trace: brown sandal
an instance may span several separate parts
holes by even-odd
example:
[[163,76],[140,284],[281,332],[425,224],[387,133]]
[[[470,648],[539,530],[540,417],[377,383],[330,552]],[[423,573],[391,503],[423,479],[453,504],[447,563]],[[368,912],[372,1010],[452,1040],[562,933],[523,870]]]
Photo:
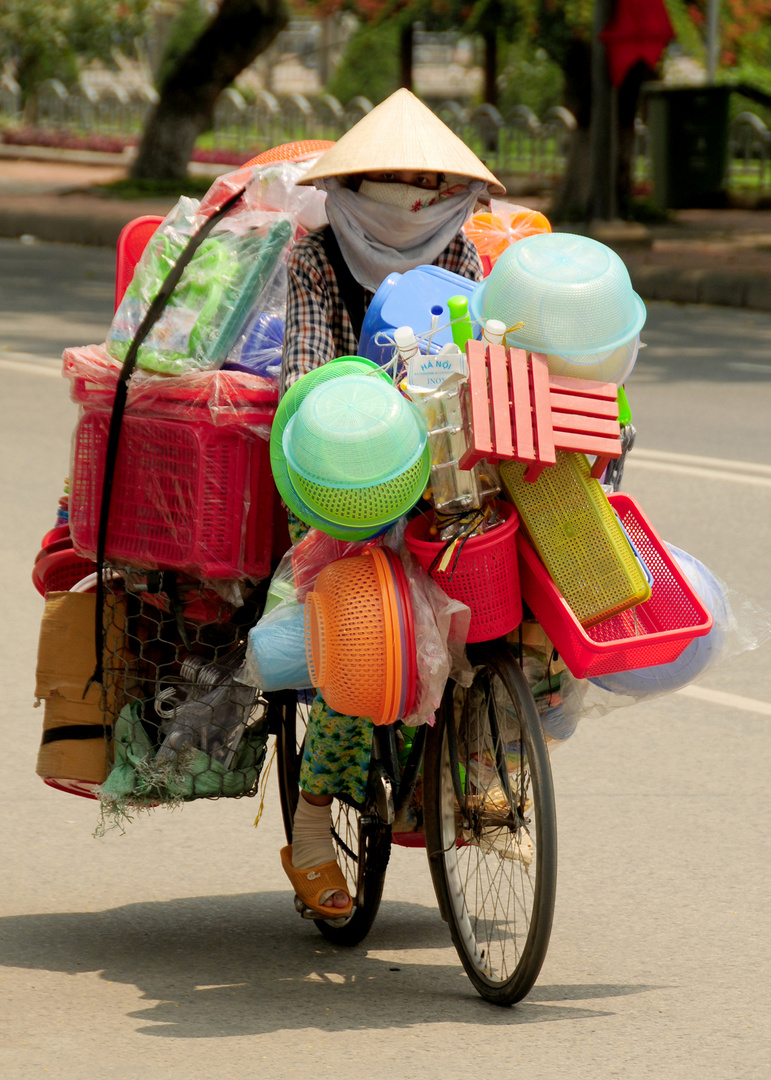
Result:
[[[337,861],[332,861],[321,865],[300,870],[292,866],[292,845],[281,848],[280,856],[283,868],[295,890],[296,894],[305,906],[321,917],[331,919],[345,918],[350,915],[353,905],[345,879]],[[348,906],[341,908],[336,908],[321,904],[320,899],[323,893],[341,891],[349,895]]]

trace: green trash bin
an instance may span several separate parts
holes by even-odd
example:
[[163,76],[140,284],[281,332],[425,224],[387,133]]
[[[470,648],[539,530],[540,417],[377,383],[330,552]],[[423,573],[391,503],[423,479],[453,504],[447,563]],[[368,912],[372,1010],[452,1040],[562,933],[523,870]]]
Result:
[[653,201],[663,209],[714,206],[725,203],[728,156],[728,107],[731,88],[723,86],[672,87],[651,83],[645,91],[653,192]]

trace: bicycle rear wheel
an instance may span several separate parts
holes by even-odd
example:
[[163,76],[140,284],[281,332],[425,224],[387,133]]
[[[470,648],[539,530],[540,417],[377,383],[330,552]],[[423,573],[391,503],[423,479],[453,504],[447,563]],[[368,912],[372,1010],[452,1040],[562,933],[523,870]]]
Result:
[[[313,920],[324,937],[339,945],[352,946],[361,942],[371,929],[381,901],[391,844],[390,828],[374,814],[363,814],[356,808],[339,799],[334,799],[332,806],[332,836],[337,858],[354,901],[353,913],[345,920]],[[274,697],[274,707],[280,710],[280,724],[277,728],[278,778],[284,828],[288,843],[292,843],[292,824],[299,796],[299,775],[302,758],[309,706],[298,701],[293,691]]]
[[[510,1005],[522,999],[534,985],[548,949],[556,890],[557,844],[553,787],[547,749],[534,699],[516,658],[503,644],[486,644],[470,688],[448,684],[436,725],[428,735],[424,772],[424,819],[431,874],[440,907],[466,972],[480,995],[494,1004]],[[458,762],[454,781],[451,760]]]

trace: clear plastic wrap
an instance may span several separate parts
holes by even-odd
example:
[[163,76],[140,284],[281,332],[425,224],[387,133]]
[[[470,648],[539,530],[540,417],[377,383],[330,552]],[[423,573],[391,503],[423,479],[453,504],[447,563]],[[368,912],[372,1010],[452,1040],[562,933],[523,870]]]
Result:
[[165,685],[161,683],[155,696],[155,713],[161,720],[162,740],[155,756],[155,764],[178,763],[184,752],[193,749],[202,751],[226,768],[230,767],[257,698],[254,688],[244,685],[230,673],[227,678],[213,686]]
[[237,370],[253,374],[271,380],[279,381],[285,329],[285,317],[287,286],[287,274],[285,262],[281,261],[277,266],[271,279],[261,294],[259,303],[254,309],[239,333],[223,366],[223,370]]
[[438,587],[403,544],[399,551],[407,579],[412,602],[418,663],[417,688],[412,712],[404,720],[406,725],[412,727],[433,721],[433,715],[440,705],[447,680],[451,678],[460,685],[470,686],[473,679],[473,671],[465,655],[465,645],[471,618],[470,609],[459,601],[452,599]]
[[[198,369],[221,367],[253,309],[262,309],[261,294],[272,279],[278,262],[286,259],[297,225],[292,216],[256,208],[245,200],[218,223],[195,252],[162,313],[138,350],[137,365],[145,370],[177,375]],[[206,219],[196,200],[183,197],[151,238],[136,267],[134,275],[113,318],[106,344],[109,353],[122,361],[145,314],[190,239]]]
[[[118,452],[105,553],[109,561],[145,569],[176,569],[202,580],[262,579],[270,572],[273,518],[277,502],[270,469],[268,443],[276,399],[276,384],[242,372],[208,371],[171,378],[137,372],[131,377]],[[101,348],[66,350],[64,360],[65,373],[71,380],[71,396],[83,408],[74,432],[71,467],[70,526],[76,551],[94,559],[111,409],[120,368]]]
[[281,602],[261,618],[249,632],[246,659],[243,667],[237,676],[240,681],[268,692],[286,689],[309,689],[312,685],[305,652],[304,607],[292,599]]
[[249,633],[245,663],[238,677],[242,682],[265,691],[288,689],[306,689],[312,686],[306,658],[304,626],[304,604],[306,596],[312,589],[320,572],[331,562],[357,554],[367,545],[363,542],[349,543],[337,540],[315,529],[309,529],[302,539],[286,552],[272,576],[267,595],[264,613]]
[[566,715],[562,702],[562,691],[563,681],[568,675],[564,662],[555,655],[553,645],[539,624],[533,620],[525,620],[506,639],[519,651],[523,671],[533,694],[550,751],[573,735],[578,723],[578,717]]
[[[180,420],[204,421],[218,427],[232,425],[248,427],[267,441],[278,396],[275,381],[249,372],[237,370],[196,370],[170,378],[166,376],[135,369],[129,381],[126,413],[138,416]],[[122,362],[113,357],[102,344],[66,349],[63,354],[63,374],[70,382],[70,392],[72,401],[88,410],[111,411]]]
[[277,161],[266,165],[243,167],[217,178],[201,202],[200,211],[208,215],[244,186],[247,188],[243,202],[247,208],[291,215],[305,232],[327,224],[325,205],[326,193],[313,187],[297,186],[299,181],[317,158],[309,158],[301,162]]

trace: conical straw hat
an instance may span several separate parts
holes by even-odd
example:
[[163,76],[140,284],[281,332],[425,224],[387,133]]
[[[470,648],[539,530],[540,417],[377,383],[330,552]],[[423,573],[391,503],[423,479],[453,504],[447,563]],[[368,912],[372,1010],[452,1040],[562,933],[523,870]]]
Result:
[[313,165],[298,183],[307,185],[318,179],[375,171],[403,170],[438,172],[482,180],[487,183],[491,194],[505,193],[505,188],[458,136],[408,90],[403,88],[398,90],[365,116]]

